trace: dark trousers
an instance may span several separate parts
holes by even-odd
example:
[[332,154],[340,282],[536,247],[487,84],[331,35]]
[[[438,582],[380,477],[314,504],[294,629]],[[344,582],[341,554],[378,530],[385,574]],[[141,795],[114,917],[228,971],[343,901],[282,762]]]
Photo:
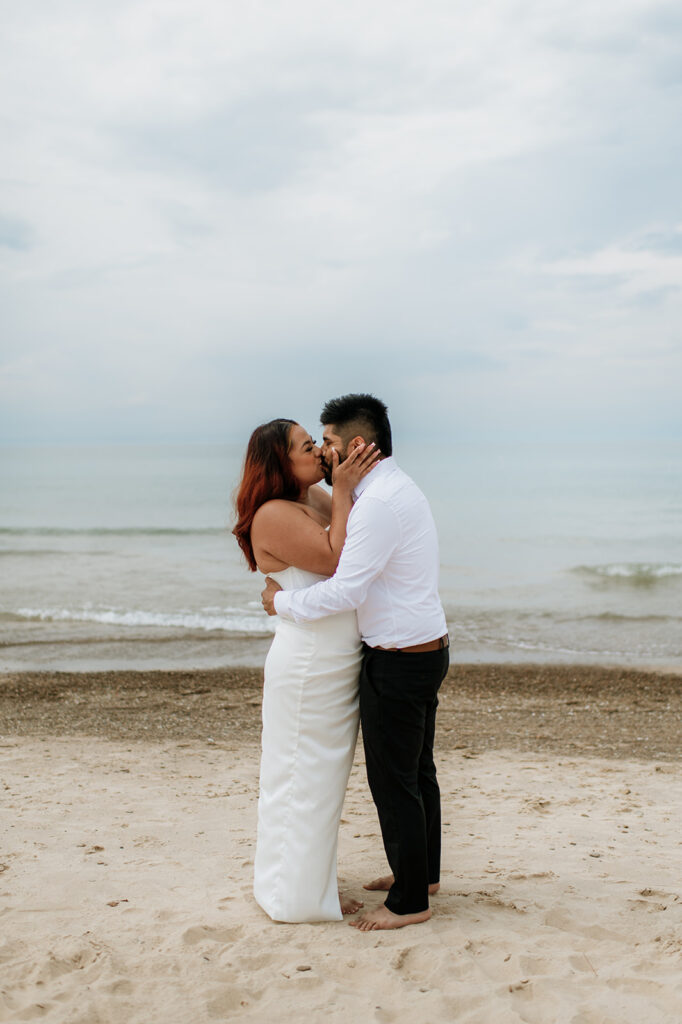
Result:
[[427,653],[404,653],[374,649],[365,646],[360,681],[360,711],[369,786],[377,809],[387,858],[395,880],[386,900],[386,907],[396,914],[418,913],[428,908],[428,885],[439,881],[441,834],[440,796],[433,755],[437,694],[449,666],[448,648]]

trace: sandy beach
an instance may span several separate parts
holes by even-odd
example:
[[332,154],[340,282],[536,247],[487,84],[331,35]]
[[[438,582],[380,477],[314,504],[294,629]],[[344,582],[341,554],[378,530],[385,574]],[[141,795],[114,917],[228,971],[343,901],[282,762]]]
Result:
[[[260,672],[252,669],[165,673],[19,674],[0,678],[0,758],[3,795],[0,869],[0,1020],[87,1024],[200,1024],[215,1021],[373,1021],[560,1024],[678,1024],[682,1017],[682,844],[679,827],[682,805],[682,675],[623,669],[502,665],[454,667],[443,687],[439,723],[439,766],[445,820],[442,890],[433,900],[434,917],[426,924],[393,932],[359,933],[345,924],[274,925],[251,898],[259,751]],[[341,825],[338,867],[344,888],[360,894],[361,884],[386,868],[359,745]],[[380,903],[380,894],[365,894],[366,907]]]

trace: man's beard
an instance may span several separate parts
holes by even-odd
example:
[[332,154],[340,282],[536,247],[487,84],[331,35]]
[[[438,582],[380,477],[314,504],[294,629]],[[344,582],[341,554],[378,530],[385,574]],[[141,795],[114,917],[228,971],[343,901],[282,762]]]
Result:
[[[332,486],[332,464],[327,462],[322,456],[321,463],[322,469],[324,473],[324,481],[330,486]],[[347,458],[347,452],[342,452],[337,449],[339,456],[339,465]]]

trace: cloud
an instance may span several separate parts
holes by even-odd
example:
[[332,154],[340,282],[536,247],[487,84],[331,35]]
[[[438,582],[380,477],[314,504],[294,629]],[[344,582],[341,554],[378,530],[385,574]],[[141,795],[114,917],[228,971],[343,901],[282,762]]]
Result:
[[9,145],[0,185],[0,292],[5,431],[17,438],[45,430],[48,436],[241,437],[245,424],[282,404],[316,417],[320,399],[343,389],[373,389],[390,397],[408,429],[442,432],[454,417],[461,432],[551,429],[571,434],[576,405],[594,429],[666,430],[675,422],[673,381],[679,368],[679,138],[682,25],[672,5],[643,0],[604,3],[493,2],[466,10],[445,2],[254,4],[134,0],[112,5],[61,0],[13,7],[0,51],[0,116]]
[[0,214],[0,247],[4,247],[11,250],[23,251],[29,249],[32,243],[33,232],[30,225],[26,222],[13,217],[5,217]]
[[[546,268],[556,274],[584,277],[609,278],[623,295],[635,295],[654,291],[667,294],[682,287],[682,252],[659,251],[633,243],[629,246],[611,246],[579,259],[558,261]],[[664,241],[670,246],[671,236]],[[678,237],[682,242],[682,232]]]

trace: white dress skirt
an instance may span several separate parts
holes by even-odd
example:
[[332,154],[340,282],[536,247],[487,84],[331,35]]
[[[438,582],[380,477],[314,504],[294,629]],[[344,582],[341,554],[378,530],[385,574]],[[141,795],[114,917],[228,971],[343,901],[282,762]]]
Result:
[[[337,840],[339,823],[358,732],[358,681],[361,659],[361,646],[355,611],[325,617],[313,623],[298,624],[279,618],[275,636],[266,660],[262,713],[263,723],[256,854],[254,869],[254,897],[273,920],[283,922],[310,922],[342,919],[337,886]],[[291,567],[269,575],[285,589],[307,587],[325,577]]]

